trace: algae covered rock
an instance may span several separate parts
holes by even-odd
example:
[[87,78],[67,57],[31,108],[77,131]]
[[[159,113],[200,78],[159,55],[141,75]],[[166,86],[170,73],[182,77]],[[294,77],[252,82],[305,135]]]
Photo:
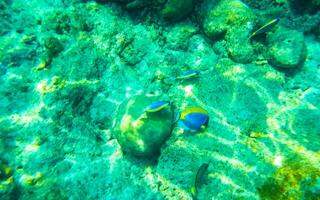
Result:
[[58,39],[54,37],[48,37],[44,39],[44,45],[49,56],[50,57],[54,57],[58,55],[64,48],[62,44],[59,39]]
[[252,61],[253,54],[253,50],[250,44],[248,39],[250,35],[250,31],[252,28],[254,20],[254,15],[252,11],[245,4],[238,0],[223,0],[215,6],[210,10],[204,20],[203,24],[203,28],[206,35],[210,38],[215,41],[225,39],[227,44],[228,53],[230,57],[234,60],[238,62],[245,63]]
[[269,44],[268,53],[267,51],[269,61],[273,66],[281,68],[295,68],[302,64],[306,60],[307,50],[303,34],[297,31],[283,28],[278,28],[274,33],[270,32],[267,36],[267,41]]
[[190,38],[196,34],[198,32],[197,27],[194,26],[190,24],[180,24],[176,26],[166,35],[166,40],[169,48],[174,49],[187,49],[188,47]]
[[[233,32],[235,28],[236,29],[242,28],[247,29],[248,25],[253,23],[254,16],[252,12],[245,4],[238,0],[223,0],[209,11],[207,16],[205,17],[203,26],[205,34],[212,39],[216,40],[219,39],[229,32]],[[249,32],[250,30],[245,31]]]
[[161,10],[161,14],[165,19],[170,20],[176,21],[181,19],[185,17],[189,14],[190,14],[193,9],[193,0],[168,0],[163,10]]
[[236,29],[230,33],[226,35],[227,44],[227,51],[229,56],[233,61],[241,63],[248,63],[252,61],[254,53],[252,45],[249,42],[247,33],[240,29]]
[[170,106],[164,108],[157,112],[151,113],[147,113],[143,111],[155,100],[159,100],[152,97],[148,97],[144,95],[139,95],[132,98],[122,104],[118,113],[115,136],[121,147],[124,152],[135,156],[148,157],[157,155],[162,145],[166,140],[171,133],[173,118],[173,113]]

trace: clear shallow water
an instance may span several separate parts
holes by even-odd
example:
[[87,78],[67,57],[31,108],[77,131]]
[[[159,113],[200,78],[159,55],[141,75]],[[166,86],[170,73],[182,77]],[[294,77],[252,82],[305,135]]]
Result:
[[[1,1],[0,76],[0,195],[1,199],[229,199],[317,199],[320,192],[319,122],[320,83],[319,70],[319,32],[314,28],[318,14],[317,3],[299,9],[298,3],[284,2],[225,1],[212,5],[206,1],[197,3],[181,17],[178,10],[173,17],[164,10],[169,4],[144,5],[129,11],[124,8],[128,4],[87,2]],[[208,113],[209,121],[204,130],[193,132],[185,131],[175,123],[179,113],[184,113],[189,107],[200,107]],[[249,40],[250,34],[280,14],[280,22],[269,31]],[[152,102],[159,100],[170,100],[170,105],[148,115],[144,112]],[[200,71],[196,76],[176,79],[190,70]],[[208,168],[195,177],[203,163],[208,164]]]

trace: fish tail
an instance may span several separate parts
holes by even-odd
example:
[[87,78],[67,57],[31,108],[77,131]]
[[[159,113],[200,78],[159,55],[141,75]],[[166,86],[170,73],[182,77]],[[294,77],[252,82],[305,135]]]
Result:
[[178,122],[180,118],[181,112],[178,112],[176,116],[175,117],[173,124],[177,123]]
[[192,196],[192,198],[193,200],[197,200],[197,190],[195,186],[193,186],[192,188],[191,186],[190,192]]

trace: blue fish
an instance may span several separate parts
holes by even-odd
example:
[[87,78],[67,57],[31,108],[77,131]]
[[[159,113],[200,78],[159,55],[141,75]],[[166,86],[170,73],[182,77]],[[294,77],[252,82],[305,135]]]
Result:
[[145,112],[152,113],[152,112],[156,112],[161,110],[170,104],[170,101],[155,101],[145,109]]
[[191,71],[186,72],[176,77],[177,80],[181,79],[185,79],[196,76],[200,74],[200,71],[195,70],[191,70]]
[[259,28],[259,29],[252,33],[249,39],[250,39],[255,36],[259,34],[267,32],[271,30],[280,20],[281,19],[277,18],[273,20],[272,20],[266,24]]
[[178,126],[184,129],[185,130],[193,132],[199,131],[207,127],[209,119],[208,112],[203,109],[199,107],[190,107],[192,108],[188,108],[182,112],[179,118]]

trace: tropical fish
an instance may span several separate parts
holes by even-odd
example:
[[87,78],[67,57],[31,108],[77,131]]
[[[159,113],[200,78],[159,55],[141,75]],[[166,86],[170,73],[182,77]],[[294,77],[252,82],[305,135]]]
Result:
[[177,80],[184,79],[185,79],[196,76],[200,74],[200,71],[195,70],[191,70],[191,71],[186,72],[176,77]]
[[249,39],[250,39],[255,36],[259,34],[267,32],[271,30],[280,20],[281,19],[277,18],[272,20],[271,21],[259,28],[259,29],[252,33]]
[[206,127],[208,124],[209,119],[208,112],[203,109],[199,107],[190,107],[183,111],[180,115],[178,125],[179,126],[185,130],[193,132],[199,131],[202,129],[206,128]]
[[193,184],[191,188],[191,193],[193,200],[196,200],[197,199],[198,189],[202,182],[205,174],[207,173],[207,171],[209,164],[207,163],[203,163],[199,168],[197,171],[196,175],[193,181]]
[[152,112],[156,112],[161,110],[170,104],[170,101],[155,101],[145,109],[145,112],[152,113]]

